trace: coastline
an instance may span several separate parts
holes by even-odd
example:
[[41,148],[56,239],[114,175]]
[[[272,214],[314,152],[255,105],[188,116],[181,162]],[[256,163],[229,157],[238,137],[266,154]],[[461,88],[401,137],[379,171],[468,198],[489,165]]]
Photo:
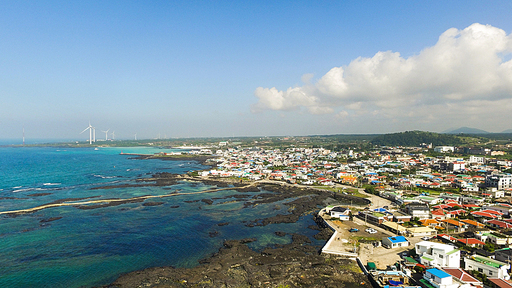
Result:
[[[276,287],[280,285],[292,287],[371,287],[366,277],[354,261],[320,253],[323,245],[315,245],[303,232],[289,233],[280,232],[277,224],[272,232],[281,237],[291,237],[291,244],[268,247],[260,251],[253,251],[247,244],[257,239],[226,239],[218,252],[200,261],[197,266],[191,268],[157,267],[126,273],[110,284],[100,287],[104,288],[151,287]],[[331,193],[327,191],[268,181],[246,181],[242,183],[234,179],[224,178],[207,178],[165,173],[161,173],[141,181],[153,182],[165,181],[197,181],[216,186],[220,189],[232,189],[241,192],[255,192],[261,189],[272,192],[260,194],[250,199],[243,199],[248,195],[241,195],[237,201],[245,201],[244,208],[252,207],[262,203],[273,203],[284,200],[289,209],[272,217],[260,218],[244,221],[247,227],[261,226],[283,223],[294,223],[305,215],[314,214],[315,224],[307,228],[318,231],[314,238],[318,240],[328,240],[333,233],[316,214],[321,209],[317,207],[343,202],[345,195]],[[210,199],[200,200],[210,205],[214,202]],[[216,237],[215,232],[210,237]]]

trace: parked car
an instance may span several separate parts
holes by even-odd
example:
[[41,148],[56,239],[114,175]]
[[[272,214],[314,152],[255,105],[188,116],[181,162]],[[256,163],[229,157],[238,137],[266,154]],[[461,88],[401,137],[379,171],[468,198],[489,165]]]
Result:
[[421,238],[422,240],[427,241],[431,239],[431,237],[425,236]]
[[374,234],[378,232],[378,231],[372,228],[367,229],[368,231],[367,232],[371,234]]
[[352,228],[348,230],[350,231],[348,232],[357,232],[360,230],[356,228]]

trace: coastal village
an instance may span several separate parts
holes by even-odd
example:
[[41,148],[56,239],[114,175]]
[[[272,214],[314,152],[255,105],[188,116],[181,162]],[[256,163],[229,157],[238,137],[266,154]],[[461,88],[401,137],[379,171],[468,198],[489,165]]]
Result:
[[[349,150],[337,152],[322,148],[306,148],[266,149],[256,146],[243,148],[226,142],[221,142],[213,148],[202,147],[185,153],[214,156],[212,168],[197,172],[198,177],[233,178],[242,181],[270,181],[287,185],[309,186],[346,196],[346,202],[341,205],[327,205],[318,213],[332,230],[333,234],[322,250],[325,255],[355,259],[374,287],[417,287],[434,288],[481,287],[512,287],[511,275],[512,245],[512,161],[500,157],[507,153],[498,149],[473,149],[445,146],[423,145],[419,147],[380,147],[372,151],[359,151]],[[355,204],[355,198],[366,199],[366,202]],[[438,156],[426,156],[433,150]],[[508,150],[512,147],[508,144],[503,150]]]

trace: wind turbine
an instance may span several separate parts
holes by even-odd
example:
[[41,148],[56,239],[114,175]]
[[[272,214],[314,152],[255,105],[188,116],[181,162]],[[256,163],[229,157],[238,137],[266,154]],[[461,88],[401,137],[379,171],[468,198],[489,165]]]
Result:
[[107,134],[106,135],[105,141],[108,141],[108,131],[111,129],[109,129],[105,131],[101,131]]
[[112,134],[112,140],[115,140],[115,131],[114,131],[110,134]]
[[137,138],[137,134],[135,133],[134,135],[135,139],[134,139],[136,142]]
[[93,128],[90,123],[89,121],[89,126],[83,130],[80,134],[84,133],[85,131],[89,129],[89,140],[91,146],[92,143],[92,130],[94,130],[94,126]]

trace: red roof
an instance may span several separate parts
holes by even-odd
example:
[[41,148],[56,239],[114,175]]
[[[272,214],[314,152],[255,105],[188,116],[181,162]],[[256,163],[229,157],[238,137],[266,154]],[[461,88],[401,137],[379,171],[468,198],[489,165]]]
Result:
[[463,207],[466,208],[478,208],[481,206],[474,204],[463,204]]
[[461,227],[465,226],[465,224],[456,220],[451,219],[448,219],[440,221],[443,222],[448,223],[454,226]]
[[480,211],[474,211],[476,212],[471,212],[472,215],[484,217],[490,218],[494,218],[493,219],[498,217],[498,216],[488,213]]
[[460,268],[443,268],[444,271],[449,274],[456,278],[457,278],[464,282],[470,283],[474,284],[473,283],[481,284],[481,281],[480,281],[472,276],[467,272],[464,270]]
[[499,212],[494,210],[487,209],[485,210],[481,210],[481,212],[490,213],[495,215],[499,215],[500,216],[504,214],[504,213]]
[[458,206],[460,207],[461,205],[457,203],[450,202],[450,203],[445,204],[449,206],[452,208]]
[[496,278],[488,278],[488,280],[495,284],[497,287],[502,288],[512,288],[512,282],[509,280],[500,279]]
[[458,210],[447,212],[447,214],[454,215],[459,215],[466,212],[465,210],[461,209]]
[[458,241],[463,243],[467,245],[485,245],[485,243],[477,239],[473,238],[465,238],[463,239],[458,239]]
[[446,234],[438,234],[437,237],[439,238],[443,238],[445,239],[453,242],[458,240],[458,239]]
[[435,216],[444,216],[445,214],[443,210],[434,210],[436,211],[432,211],[431,214]]
[[497,226],[498,226],[504,229],[507,229],[512,228],[512,224],[507,222],[496,220],[490,220],[486,222],[494,225]]

